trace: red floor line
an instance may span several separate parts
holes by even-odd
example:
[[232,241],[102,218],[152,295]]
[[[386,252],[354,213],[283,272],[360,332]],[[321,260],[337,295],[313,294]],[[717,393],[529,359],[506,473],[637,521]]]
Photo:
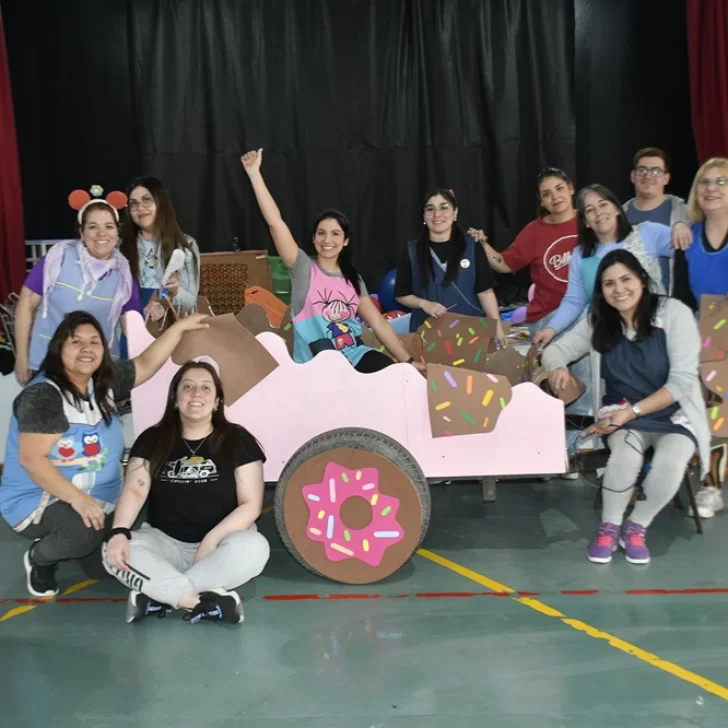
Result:
[[632,589],[625,592],[626,595],[634,596],[651,595],[668,595],[681,594],[688,595],[711,594],[728,594],[728,588],[689,588],[685,589]]
[[572,595],[576,595],[589,596],[598,594],[601,591],[597,589],[590,590],[561,590],[560,594],[569,596]]
[[[417,598],[422,599],[442,599],[488,597],[532,597],[539,596],[539,592],[418,592],[411,594],[401,594],[389,595],[361,593],[300,594],[282,594],[264,595],[263,600],[270,601],[346,601]],[[683,589],[631,589],[623,592],[597,589],[573,590],[561,590],[557,593],[566,596],[592,596],[600,594],[636,596],[701,595],[728,594],[728,588],[687,588]],[[127,597],[59,597],[55,599],[21,598],[0,598],[0,604],[36,605],[54,603],[66,604],[89,603],[121,603],[127,601]]]

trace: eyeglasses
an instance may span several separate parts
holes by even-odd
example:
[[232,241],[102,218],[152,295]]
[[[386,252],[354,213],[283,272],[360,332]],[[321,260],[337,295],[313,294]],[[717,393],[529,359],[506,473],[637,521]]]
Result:
[[136,210],[140,207],[144,207],[145,209],[149,209],[155,202],[154,198],[148,195],[144,195],[140,200],[129,200],[129,210]]
[[724,186],[728,184],[728,177],[723,176],[716,178],[702,178],[698,180],[697,185],[702,188],[706,189],[713,184],[720,187]]
[[425,206],[424,211],[425,215],[434,215],[435,211],[438,210],[441,212],[445,212],[450,211],[451,207],[450,203],[444,202],[437,206],[433,205],[429,205]]
[[639,166],[635,168],[636,175],[643,176],[649,175],[656,176],[666,173],[664,169],[656,167],[649,168],[644,166]]

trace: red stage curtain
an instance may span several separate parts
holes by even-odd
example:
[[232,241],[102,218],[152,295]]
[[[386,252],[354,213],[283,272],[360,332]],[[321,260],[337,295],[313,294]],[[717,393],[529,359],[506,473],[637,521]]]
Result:
[[728,0],[687,0],[687,22],[689,53],[692,123],[699,161],[701,163],[714,156],[728,157]]
[[11,291],[19,292],[25,277],[25,249],[21,184],[17,144],[8,63],[2,17],[0,12],[0,302],[4,301]]

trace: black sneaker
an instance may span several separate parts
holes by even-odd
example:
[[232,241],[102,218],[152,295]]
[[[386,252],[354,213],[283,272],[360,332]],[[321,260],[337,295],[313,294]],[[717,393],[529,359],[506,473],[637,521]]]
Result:
[[56,577],[57,564],[41,565],[33,562],[33,553],[36,543],[41,539],[36,539],[24,556],[24,564],[26,572],[26,582],[28,591],[34,596],[39,598],[52,597],[58,594],[59,590]]
[[184,616],[185,621],[196,623],[203,619],[217,621],[223,621],[233,624],[237,624],[243,621],[244,617],[242,603],[237,593],[233,591],[229,592],[223,589],[200,592],[200,601],[193,610]]
[[172,607],[168,605],[153,600],[139,591],[132,590],[129,595],[126,614],[126,619],[127,623],[139,621],[145,617],[155,615],[159,618],[163,618],[172,611]]

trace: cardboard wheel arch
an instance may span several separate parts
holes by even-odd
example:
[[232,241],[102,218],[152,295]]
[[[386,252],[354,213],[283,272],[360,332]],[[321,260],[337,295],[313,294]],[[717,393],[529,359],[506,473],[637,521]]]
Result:
[[429,525],[431,506],[430,492],[426,477],[414,457],[398,442],[377,431],[360,428],[343,428],[326,432],[306,443],[294,453],[282,472],[275,491],[275,515],[278,532],[286,548],[301,565],[319,576],[342,583],[365,584],[379,581],[394,573],[408,561],[421,543]]

